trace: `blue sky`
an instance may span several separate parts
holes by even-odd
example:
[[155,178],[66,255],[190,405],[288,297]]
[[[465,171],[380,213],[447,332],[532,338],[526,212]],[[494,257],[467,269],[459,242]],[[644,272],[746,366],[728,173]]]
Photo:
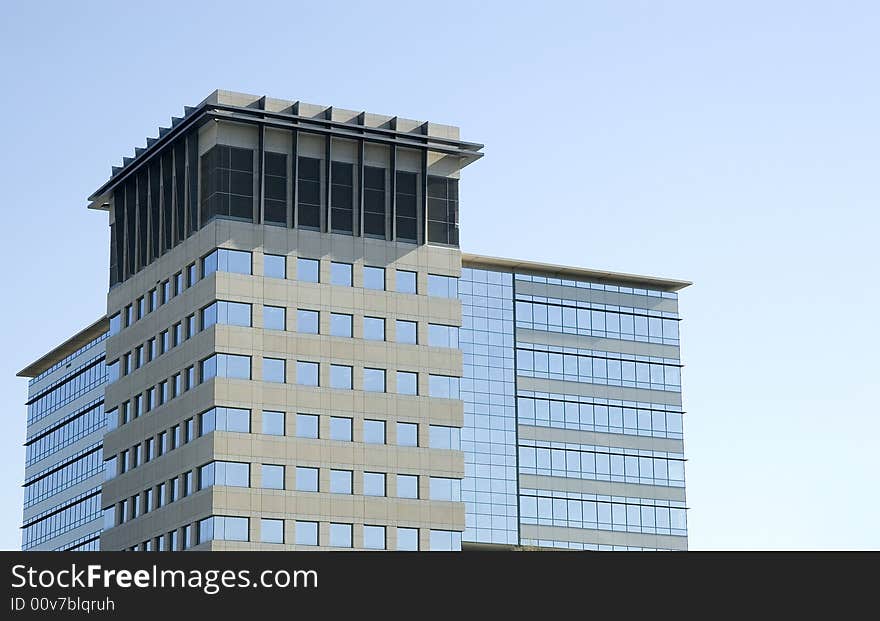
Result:
[[14,376],[19,369],[105,312],[109,233],[105,215],[85,210],[85,198],[107,178],[111,167],[176,114],[220,88],[459,125],[463,139],[486,143],[485,157],[462,173],[461,240],[466,251],[693,280],[681,297],[690,543],[693,549],[879,548],[876,440],[880,435],[880,407],[872,392],[878,385],[878,212],[880,156],[879,5],[872,3],[765,2],[323,3],[143,3],[37,3],[16,1],[6,3],[0,33],[2,78],[0,174],[7,198],[0,238],[6,293],[0,309],[4,355],[0,361],[0,397],[6,422],[0,442],[0,548],[19,547],[26,381]]

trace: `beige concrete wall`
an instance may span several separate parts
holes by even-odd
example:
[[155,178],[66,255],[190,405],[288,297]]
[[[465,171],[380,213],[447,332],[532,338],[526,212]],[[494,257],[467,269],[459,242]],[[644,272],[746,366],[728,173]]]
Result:
[[[252,328],[218,325],[200,332],[106,388],[106,406],[108,410],[193,365],[215,352],[252,356],[252,380],[217,378],[196,387],[111,432],[105,437],[105,458],[142,443],[216,405],[251,409],[251,434],[212,433],[107,481],[102,491],[105,508],[214,460],[246,461],[252,465],[252,488],[216,488],[200,491],[103,533],[102,548],[122,550],[213,514],[251,517],[251,539],[259,542],[258,516],[319,521],[325,529],[332,520],[355,524],[355,548],[361,538],[359,524],[385,525],[388,548],[397,547],[393,525],[418,527],[426,549],[429,529],[464,530],[463,503],[428,500],[428,476],[462,478],[465,465],[462,452],[427,448],[429,424],[462,426],[462,401],[428,397],[428,374],[462,375],[461,351],[427,346],[428,323],[461,324],[460,301],[426,297],[428,273],[459,276],[460,252],[455,249],[413,245],[216,220],[108,294],[108,315],[113,315],[160,283],[219,246],[253,252],[253,276],[218,272],[200,281],[107,341],[110,362],[195,313],[216,299],[252,304]],[[320,466],[322,483],[332,467],[354,471],[354,495],[293,491],[294,466]],[[353,418],[353,442],[296,438],[293,420],[297,412],[320,415],[325,438],[330,414]],[[288,466],[285,490],[262,490],[258,475],[261,462]],[[261,381],[263,356],[287,359],[288,384],[276,384]],[[321,362],[321,387],[294,385],[297,359]],[[362,496],[362,471],[387,472],[388,498]],[[330,362],[353,366],[354,390],[335,390],[327,387]],[[286,412],[287,436],[265,436],[260,433],[263,409]],[[322,311],[320,336],[295,332],[296,308]],[[396,499],[395,475],[420,473],[420,500]],[[364,418],[386,420],[387,445],[364,445],[362,433]],[[327,335],[330,311],[354,315],[353,339]],[[296,281],[296,257],[321,259],[321,283]],[[288,331],[263,330],[263,304],[287,308]],[[363,315],[386,317],[386,342],[362,340]],[[387,393],[363,392],[362,368],[386,368]],[[420,396],[396,395],[395,370],[418,371]],[[386,267],[386,292],[362,289],[363,265]],[[263,253],[287,255],[287,280],[263,276]],[[419,426],[419,447],[396,446],[395,422],[417,422]],[[331,260],[353,264],[353,288],[329,285]],[[395,319],[418,321],[419,345],[395,343]],[[394,293],[396,269],[416,271],[420,295]],[[207,547],[228,548],[242,545],[218,541]]]

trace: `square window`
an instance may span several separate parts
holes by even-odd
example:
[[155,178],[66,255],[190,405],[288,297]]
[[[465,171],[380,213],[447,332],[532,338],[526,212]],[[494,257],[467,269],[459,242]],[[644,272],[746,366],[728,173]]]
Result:
[[334,336],[352,338],[352,315],[348,314],[331,313],[330,320],[330,334]]
[[315,492],[319,491],[319,469],[311,467],[296,467],[295,476],[296,491],[302,491]]
[[370,392],[386,392],[386,373],[384,369],[380,369],[364,368],[364,381],[363,390]]
[[297,384],[311,386],[319,386],[319,364],[315,362],[297,361]]
[[317,439],[319,436],[319,416],[310,414],[296,414],[296,436],[302,438],[310,438]]
[[352,494],[352,471],[331,469],[330,476],[330,492],[338,494]]
[[330,547],[351,548],[352,546],[352,524],[332,523],[330,525]]
[[429,375],[429,396],[438,398],[459,399],[460,397],[459,389],[460,385],[460,378],[452,376],[434,375]]
[[386,476],[384,473],[366,472],[364,474],[364,487],[363,494],[366,496],[373,496],[382,497],[386,496]]
[[348,441],[352,441],[352,419],[345,417],[330,417],[330,440]]
[[284,383],[286,378],[285,371],[285,360],[272,358],[263,358],[263,380],[269,382]]
[[284,543],[284,521],[279,519],[270,519],[262,518],[260,521],[261,541],[265,543]]
[[417,528],[409,528],[397,527],[397,549],[401,551],[419,551],[419,534]]
[[385,290],[385,272],[384,268],[378,267],[364,266],[364,272],[363,285],[365,289],[381,290]]
[[318,522],[306,521],[296,521],[295,526],[295,543],[298,545],[318,546]]
[[458,278],[447,276],[428,274],[428,295],[437,297],[452,298],[458,297]]
[[365,420],[363,434],[365,443],[376,444],[386,444],[386,425],[385,421],[379,420]]
[[297,258],[297,279],[304,282],[311,282],[315,283],[319,282],[319,261],[315,259]]
[[413,294],[417,293],[416,280],[416,272],[401,270],[396,270],[396,291],[402,293],[409,293]]
[[382,550],[386,549],[386,539],[385,534],[386,530],[384,526],[374,526],[364,525],[364,548],[369,549]]
[[330,365],[330,387],[337,389],[352,389],[352,367],[345,365]]
[[396,339],[398,343],[417,344],[417,321],[396,320]]
[[430,530],[430,551],[461,551],[461,533],[456,531],[438,530]]
[[418,424],[414,423],[397,422],[397,444],[401,446],[418,446]]
[[284,307],[268,306],[263,306],[263,321],[265,329],[280,330],[286,330],[286,310]]
[[458,341],[459,331],[458,327],[438,324],[429,324],[429,331],[428,342],[429,346],[456,348],[460,346]]
[[266,489],[284,489],[284,466],[280,465],[274,465],[262,464],[261,472],[262,482],[262,487]]
[[278,278],[282,279],[286,278],[286,256],[280,255],[264,254],[264,277]]
[[297,314],[297,331],[302,333],[319,334],[319,311],[298,309]]
[[347,263],[331,262],[331,284],[339,286],[352,286],[352,265]]
[[399,474],[397,477],[397,495],[399,498],[418,499],[419,497],[418,480],[418,475],[409,475]]
[[262,413],[262,433],[268,435],[274,435],[281,436],[285,435],[285,413],[280,411],[264,411]]
[[418,395],[418,376],[417,372],[399,371],[397,373],[397,393],[405,395]]
[[372,317],[368,317],[364,316],[364,322],[363,339],[370,340],[385,341],[385,322],[384,318]]

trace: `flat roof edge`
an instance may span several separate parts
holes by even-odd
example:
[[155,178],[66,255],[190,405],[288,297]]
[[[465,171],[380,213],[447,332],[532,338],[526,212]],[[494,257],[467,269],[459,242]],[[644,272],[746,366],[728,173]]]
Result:
[[609,281],[635,286],[641,285],[647,288],[653,288],[671,292],[678,291],[693,284],[689,281],[617,272],[576,267],[522,260],[489,256],[470,253],[462,253],[462,263],[464,267],[475,267],[498,268],[514,272],[533,273],[556,276],[562,278],[568,277],[592,280]]
[[53,365],[109,329],[109,321],[105,315],[45,354],[17,373],[16,377],[35,377]]

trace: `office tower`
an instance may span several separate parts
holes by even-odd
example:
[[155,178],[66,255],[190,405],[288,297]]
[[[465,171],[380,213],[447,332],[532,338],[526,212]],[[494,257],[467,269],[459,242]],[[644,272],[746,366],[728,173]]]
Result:
[[108,211],[110,225],[110,287],[107,300],[106,366],[102,550],[337,549],[455,550],[484,547],[560,547],[578,549],[686,549],[677,292],[686,282],[468,255],[458,249],[459,171],[480,157],[482,145],[461,140],[456,127],[218,91],[149,140],[90,197],[90,207]]

